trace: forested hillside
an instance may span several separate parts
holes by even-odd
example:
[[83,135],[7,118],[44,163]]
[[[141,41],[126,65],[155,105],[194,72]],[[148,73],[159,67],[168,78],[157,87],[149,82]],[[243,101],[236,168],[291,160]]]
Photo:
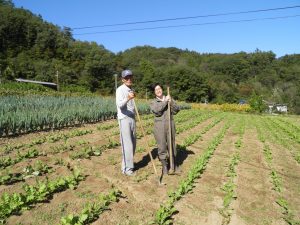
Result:
[[16,78],[21,78],[41,81],[56,82],[56,72],[59,71],[59,83],[63,86],[75,87],[79,86],[91,91],[106,95],[112,94],[114,90],[114,73],[120,73],[123,68],[129,68],[134,71],[136,80],[135,89],[140,96],[145,96],[147,88],[150,84],[157,81],[170,85],[173,96],[178,99],[190,102],[204,102],[225,103],[223,102],[235,103],[242,99],[248,100],[255,95],[267,101],[288,104],[289,111],[300,114],[300,54],[284,56],[278,59],[272,51],[264,52],[257,49],[252,53],[241,52],[234,54],[207,54],[174,48],[157,48],[149,46],[138,46],[116,54],[110,51],[103,46],[93,42],[86,42],[75,40],[72,35],[72,29],[65,27],[61,28],[43,20],[41,16],[35,15],[27,10],[15,8],[10,0],[0,0],[0,75],[1,83],[12,81]]

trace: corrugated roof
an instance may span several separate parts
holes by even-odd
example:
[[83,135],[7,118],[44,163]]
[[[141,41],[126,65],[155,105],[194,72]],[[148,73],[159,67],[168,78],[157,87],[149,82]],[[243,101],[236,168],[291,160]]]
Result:
[[32,80],[28,80],[20,78],[15,80],[21,82],[34,83],[48,85],[57,86],[57,84],[49,82],[37,81]]

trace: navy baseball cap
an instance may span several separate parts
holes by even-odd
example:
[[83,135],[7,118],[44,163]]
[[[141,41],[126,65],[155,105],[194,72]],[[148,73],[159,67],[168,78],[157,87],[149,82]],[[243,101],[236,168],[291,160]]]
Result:
[[122,78],[125,78],[127,76],[132,76],[133,74],[131,70],[123,70],[121,74]]

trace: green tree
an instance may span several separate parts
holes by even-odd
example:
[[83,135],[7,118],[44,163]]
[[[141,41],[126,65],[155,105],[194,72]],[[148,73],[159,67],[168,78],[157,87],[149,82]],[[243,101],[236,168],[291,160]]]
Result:
[[266,105],[264,104],[262,96],[258,95],[254,92],[253,92],[249,100],[249,103],[252,109],[257,112],[261,113],[266,110]]
[[4,5],[14,7],[14,5],[12,1],[13,0],[0,0],[0,5]]
[[182,66],[176,66],[178,67],[173,67],[165,71],[165,75],[163,79],[165,84],[169,85],[172,92],[172,96],[177,99],[184,101],[193,102],[201,102],[202,99],[208,97],[209,87],[205,82],[201,75],[194,70],[188,67]]

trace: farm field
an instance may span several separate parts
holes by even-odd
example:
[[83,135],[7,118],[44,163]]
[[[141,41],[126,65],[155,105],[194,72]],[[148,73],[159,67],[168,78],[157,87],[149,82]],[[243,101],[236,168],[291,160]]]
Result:
[[178,154],[177,163],[181,170],[176,174],[162,177],[163,185],[159,185],[158,179],[154,172],[147,150],[147,144],[151,147],[156,167],[160,174],[161,168],[152,131],[153,125],[153,115],[142,115],[143,125],[146,129],[147,136],[142,135],[139,122],[137,125],[137,147],[135,157],[136,176],[129,177],[121,174],[121,155],[117,120],[112,120],[54,131],[30,133],[14,137],[0,139],[0,197],[0,223],[13,224],[76,224],[79,220],[84,224],[118,224],[122,225],[155,224],[278,224],[300,224],[300,130],[299,117],[261,115],[189,109],[180,111],[175,117],[177,134],[176,139]]

